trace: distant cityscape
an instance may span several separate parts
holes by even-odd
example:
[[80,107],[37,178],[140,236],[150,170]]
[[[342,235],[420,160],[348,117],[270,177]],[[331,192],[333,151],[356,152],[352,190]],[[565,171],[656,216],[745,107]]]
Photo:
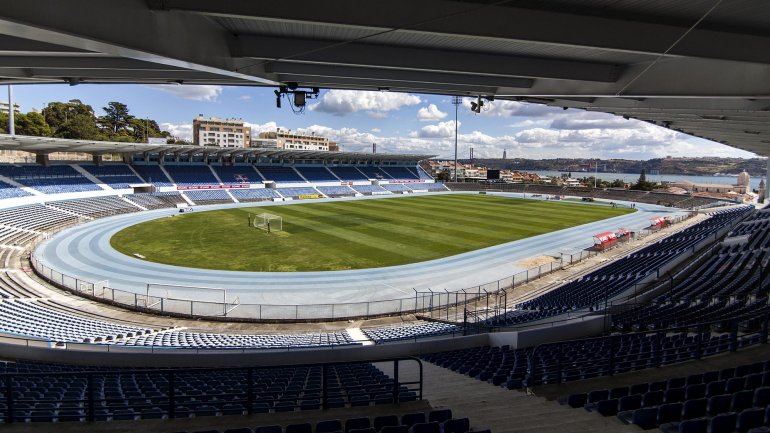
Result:
[[[597,178],[592,171],[583,170],[589,165],[578,163],[567,165],[568,170],[576,167],[576,171],[564,170],[561,174],[547,176],[529,171],[494,168],[489,167],[481,161],[474,163],[458,161],[457,165],[451,160],[429,160],[423,162],[423,166],[437,181],[478,182],[492,185],[500,183],[518,183],[545,184],[573,188],[590,187],[624,189],[632,188],[686,195],[720,198],[743,202],[755,202],[764,196],[765,180],[761,179],[758,190],[751,190],[751,175],[744,170],[734,177],[729,177],[725,179],[734,179],[734,183],[701,183],[684,180],[652,182],[645,180],[642,187],[642,172],[637,183],[619,180],[610,181]],[[649,174],[645,171],[644,176],[661,174],[658,169]],[[500,163],[492,163],[498,168]],[[603,164],[599,160],[599,168]]]

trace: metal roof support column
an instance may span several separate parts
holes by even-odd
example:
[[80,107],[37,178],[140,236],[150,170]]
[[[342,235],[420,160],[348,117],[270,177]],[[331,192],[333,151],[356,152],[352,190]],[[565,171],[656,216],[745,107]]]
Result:
[[36,163],[42,165],[46,167],[50,165],[49,153],[36,153],[35,157],[36,159]]
[[11,136],[15,136],[15,118],[14,105],[13,96],[12,85],[8,84],[8,99],[9,121],[8,130]]
[[765,185],[765,189],[764,193],[765,203],[767,203],[770,198],[770,157],[768,157],[767,162],[766,178]]

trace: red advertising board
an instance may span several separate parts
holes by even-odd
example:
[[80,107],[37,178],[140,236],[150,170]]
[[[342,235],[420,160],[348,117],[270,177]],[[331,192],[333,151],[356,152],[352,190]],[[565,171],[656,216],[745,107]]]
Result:
[[184,186],[177,186],[177,190],[202,190],[225,189],[249,188],[251,184],[245,183],[241,184],[237,184],[215,185],[206,185]]

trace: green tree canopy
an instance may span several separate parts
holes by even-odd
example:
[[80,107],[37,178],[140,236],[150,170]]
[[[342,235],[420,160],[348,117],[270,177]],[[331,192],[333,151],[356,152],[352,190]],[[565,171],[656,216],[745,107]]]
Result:
[[15,115],[16,133],[21,135],[40,136],[51,136],[51,127],[46,123],[45,119],[41,113],[33,112],[29,112],[26,114]]
[[95,140],[104,140],[105,138],[100,132],[96,123],[96,119],[93,108],[77,99],[74,99],[67,102],[51,102],[43,109],[42,114],[45,121],[50,127],[52,136],[61,138]]
[[131,126],[131,122],[134,118],[129,112],[127,105],[116,101],[112,101],[106,107],[101,108],[105,112],[104,116],[99,117],[98,121],[99,123],[108,135],[119,135],[120,131],[128,130]]
[[646,180],[646,172],[644,168],[642,168],[640,176],[636,184],[632,185],[630,189],[645,191],[649,191],[654,190],[655,184]]

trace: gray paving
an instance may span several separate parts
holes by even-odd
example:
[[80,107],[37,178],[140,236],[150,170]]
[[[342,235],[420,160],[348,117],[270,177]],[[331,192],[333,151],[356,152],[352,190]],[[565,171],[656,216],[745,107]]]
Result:
[[[593,234],[625,227],[636,232],[647,226],[651,217],[659,215],[673,216],[684,215],[679,210],[653,205],[637,204],[638,212],[441,259],[393,267],[343,271],[283,273],[277,272],[241,272],[187,268],[148,262],[119,253],[109,245],[110,236],[128,226],[175,214],[176,210],[165,209],[111,217],[95,221],[63,231],[41,245],[34,253],[44,265],[78,279],[93,282],[106,280],[108,286],[133,293],[146,294],[148,283],[211,288],[227,288],[229,297],[238,295],[242,304],[301,305],[324,303],[345,303],[395,299],[414,299],[414,290],[453,291],[504,278],[525,270],[516,263],[536,256],[557,254],[561,251],[572,251],[591,246]],[[221,291],[187,290],[166,287],[165,296],[207,301],[219,301],[222,297]],[[267,203],[201,206],[200,211],[231,207],[287,205],[300,206],[307,202]],[[499,194],[505,196],[521,197],[521,194]],[[377,196],[354,199],[378,199]],[[573,205],[597,205],[577,203]]]

